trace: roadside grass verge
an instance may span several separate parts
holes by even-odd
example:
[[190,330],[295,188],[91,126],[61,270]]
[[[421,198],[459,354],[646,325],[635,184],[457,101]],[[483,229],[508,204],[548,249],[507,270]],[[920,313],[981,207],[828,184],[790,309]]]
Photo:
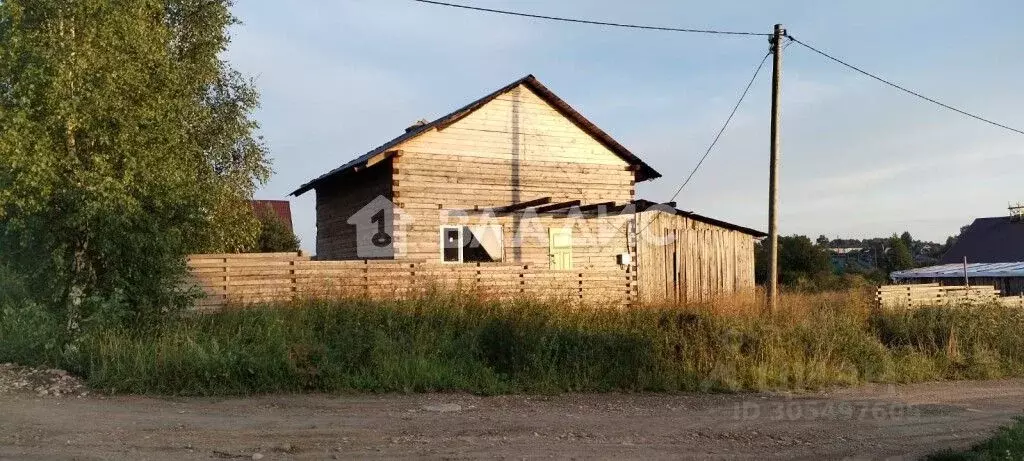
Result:
[[960,452],[954,451],[945,451],[928,457],[928,461],[984,461],[1007,460],[1017,460],[1024,459],[1024,418],[1019,418],[1017,424],[1001,429],[997,435],[990,439],[975,446],[968,450]]
[[62,326],[43,310],[25,306],[0,310],[0,362],[61,367],[85,377],[90,387],[111,392],[181,395],[228,395],[283,392],[411,392],[459,390],[483,394],[618,391],[707,391],[806,389],[871,382],[908,382],[951,379],[983,379],[1024,375],[1024,312],[997,307],[919,309],[911,311],[874,311],[863,292],[846,292],[815,295],[785,295],[779,312],[766,316],[755,300],[724,300],[707,305],[627,309],[572,309],[535,301],[491,302],[463,294],[436,294],[409,301],[344,300],[295,302],[284,305],[227,309],[219,312],[183,316],[156,327],[140,328],[86,327],[84,335],[67,345],[61,339]]

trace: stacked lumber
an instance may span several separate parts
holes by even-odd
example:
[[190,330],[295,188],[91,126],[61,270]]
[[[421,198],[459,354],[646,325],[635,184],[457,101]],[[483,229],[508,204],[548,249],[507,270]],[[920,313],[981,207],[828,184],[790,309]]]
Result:
[[895,308],[899,307],[908,308],[938,305],[977,305],[1001,302],[1000,292],[991,286],[941,286],[936,283],[925,284],[891,285],[878,287],[876,300],[882,308]]
[[1001,297],[997,298],[997,302],[1001,305],[1005,307],[1020,308],[1024,308],[1024,294],[1019,296],[1009,296]]
[[510,299],[522,297],[619,307],[631,304],[635,295],[634,278],[627,270],[589,269],[585,270],[553,271],[541,267],[504,263],[449,264],[410,260],[313,261],[297,253],[262,253],[258,254],[210,254],[189,256],[187,261],[191,276],[191,284],[206,295],[196,303],[199,309],[215,309],[230,304],[238,305],[283,302],[299,299],[332,299],[354,297],[377,299],[407,299],[437,291],[468,293],[484,299]]

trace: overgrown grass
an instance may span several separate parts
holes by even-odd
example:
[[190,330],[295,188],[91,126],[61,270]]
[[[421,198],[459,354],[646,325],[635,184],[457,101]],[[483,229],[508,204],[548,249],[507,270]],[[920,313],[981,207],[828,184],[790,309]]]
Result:
[[481,393],[592,391],[716,391],[815,388],[871,381],[891,382],[1024,376],[1024,312],[997,307],[920,309],[912,311],[874,312],[863,294],[851,292],[820,295],[787,295],[779,313],[764,315],[755,301],[721,301],[712,305],[637,309],[570,309],[538,302],[486,302],[472,296],[436,295],[410,301],[347,300],[240,309],[183,317],[156,328],[136,329],[92,327],[71,346],[59,347],[61,326],[38,308],[9,308],[0,312],[0,360],[62,367],[86,377],[91,387],[114,392],[201,395],[318,391],[406,392],[460,390]]
[[1007,460],[1017,460],[1024,459],[1024,418],[1020,418],[1016,424],[1003,429],[993,438],[981,443],[966,451],[961,452],[947,451],[928,457],[928,461],[984,461]]

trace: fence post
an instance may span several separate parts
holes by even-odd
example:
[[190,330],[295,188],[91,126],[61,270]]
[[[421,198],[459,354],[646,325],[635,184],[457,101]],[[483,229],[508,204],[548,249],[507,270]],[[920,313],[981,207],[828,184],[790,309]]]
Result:
[[228,274],[229,269],[228,265],[229,258],[225,257],[223,260],[224,267],[223,265],[223,294],[218,296],[222,299],[219,300],[222,307],[226,305],[229,299],[230,286],[230,278]]
[[362,286],[364,295],[368,300],[370,297],[370,292],[369,269],[369,260],[363,260],[362,277]]
[[584,300],[584,273],[580,272],[582,273],[578,273],[578,299],[581,304]]
[[525,294],[526,290],[526,283],[525,274],[528,272],[529,266],[527,265],[517,267],[519,278],[519,294],[521,295]]
[[[297,300],[298,294],[298,286],[296,274],[296,260],[292,259],[290,262],[290,269],[289,273],[290,277],[290,294],[289,298],[293,301]],[[298,255],[301,256],[301,251]]]

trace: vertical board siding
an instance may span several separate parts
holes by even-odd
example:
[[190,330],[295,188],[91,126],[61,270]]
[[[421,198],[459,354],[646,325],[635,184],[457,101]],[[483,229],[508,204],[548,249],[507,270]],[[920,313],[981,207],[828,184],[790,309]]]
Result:
[[749,235],[684,217],[658,211],[638,213],[641,233],[638,237],[637,283],[640,301],[646,303],[662,303],[672,301],[687,303],[707,302],[722,296],[752,293],[755,287],[754,276],[754,238]]

